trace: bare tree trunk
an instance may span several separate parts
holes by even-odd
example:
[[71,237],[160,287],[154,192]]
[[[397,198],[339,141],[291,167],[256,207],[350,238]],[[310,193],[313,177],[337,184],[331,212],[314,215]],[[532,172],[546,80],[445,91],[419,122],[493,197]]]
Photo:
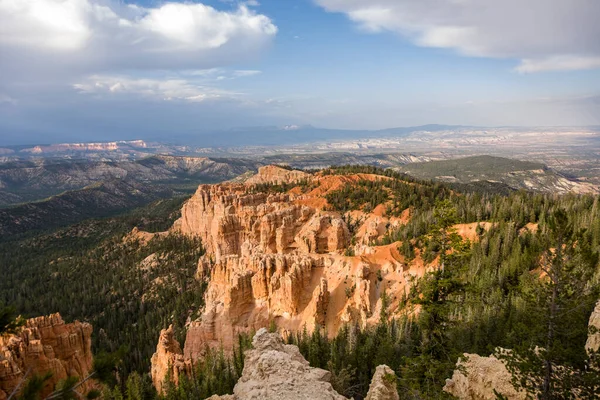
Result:
[[[546,351],[551,353],[554,337],[554,321],[557,309],[556,304],[558,288],[554,283],[552,291],[552,298],[550,306],[550,314],[548,324]],[[542,399],[549,400],[552,398],[552,390],[551,383],[553,368],[549,353],[547,353],[544,361],[545,367],[544,379],[542,391]]]

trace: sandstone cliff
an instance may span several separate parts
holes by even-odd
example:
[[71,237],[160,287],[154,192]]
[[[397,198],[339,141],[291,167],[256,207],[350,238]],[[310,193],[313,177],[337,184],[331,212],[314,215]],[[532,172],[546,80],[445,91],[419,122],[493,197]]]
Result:
[[151,377],[158,392],[162,394],[165,377],[170,377],[174,384],[178,385],[181,376],[191,372],[192,366],[190,362],[184,360],[182,351],[179,343],[174,337],[173,325],[168,327],[170,328],[161,331],[159,340],[156,351],[151,358]]
[[[360,221],[353,240],[343,216],[327,209],[326,193],[353,182],[387,178],[364,174],[343,176],[313,175],[272,166],[261,168],[259,174],[243,183],[230,183],[200,186],[194,196],[184,205],[181,216],[172,229],[186,234],[200,237],[207,252],[199,262],[197,277],[208,282],[201,318],[189,325],[183,352],[183,360],[194,360],[202,356],[207,346],[223,346],[226,351],[231,349],[239,333],[255,331],[274,322],[283,333],[307,328],[311,332],[316,326],[323,327],[333,336],[343,323],[356,322],[363,327],[378,320],[382,293],[404,293],[414,276],[421,276],[426,268],[416,263],[414,268],[406,264],[397,250],[399,243],[383,246],[372,246],[371,242],[385,234],[385,227],[405,223],[409,217],[407,212],[400,219],[385,216],[385,207],[378,207],[371,213],[353,212],[352,220]],[[286,182],[302,182],[285,193],[265,189],[257,191],[257,184]],[[156,367],[155,386],[164,379],[166,371]],[[391,296],[389,310],[397,310],[400,296]],[[345,250],[353,246],[351,255]]]
[[[52,376],[45,386],[42,395],[50,394],[57,383],[69,376],[86,377],[92,369],[92,361],[91,343],[92,325],[85,323],[77,322],[66,324],[58,313],[45,317],[29,319],[21,330],[16,335],[0,336],[0,399],[7,398],[19,383],[24,376],[41,375],[51,371]],[[91,385],[84,385],[83,390],[90,389]]]
[[261,184],[266,183],[277,184],[297,182],[304,179],[308,179],[312,176],[305,172],[297,170],[290,170],[272,165],[259,168],[259,173],[249,178],[246,182],[249,185]]
[[[329,382],[331,376],[329,372],[321,369],[310,367],[308,362],[302,356],[296,346],[290,345],[284,345],[280,335],[276,333],[270,334],[263,328],[257,332],[253,340],[253,350],[247,351],[244,369],[241,377],[235,386],[233,395],[219,396],[212,396],[209,400],[303,400],[347,400],[335,391]],[[372,400],[397,400],[398,396],[395,386],[395,373],[386,366],[379,366],[371,384],[367,399]]]

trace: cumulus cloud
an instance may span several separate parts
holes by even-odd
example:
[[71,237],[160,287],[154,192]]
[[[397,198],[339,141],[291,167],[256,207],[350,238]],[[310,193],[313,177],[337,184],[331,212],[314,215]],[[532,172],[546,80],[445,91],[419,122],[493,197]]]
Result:
[[600,16],[600,1],[592,0],[419,0],[314,0],[328,11],[344,13],[364,29],[372,32],[391,31],[401,34],[419,46],[453,49],[464,55],[483,57],[512,58],[521,59],[521,64],[515,69],[520,72],[530,72],[598,68],[600,57],[600,26],[597,22]]
[[175,100],[179,100],[197,102],[227,98],[228,99],[234,98],[239,94],[205,86],[183,79],[162,79],[134,78],[123,76],[104,76],[96,75],[90,77],[84,81],[73,85],[74,88],[81,93],[97,95],[112,96],[132,95],[149,99],[170,101]]
[[59,70],[65,66],[72,70],[94,73],[102,69],[133,69],[210,68],[253,56],[270,42],[277,32],[277,28],[267,16],[260,14],[243,4],[236,9],[224,11],[199,3],[167,3],[151,8],[125,4],[116,0],[0,0],[0,51],[3,55],[0,59],[0,69],[16,72],[29,69],[38,70]]

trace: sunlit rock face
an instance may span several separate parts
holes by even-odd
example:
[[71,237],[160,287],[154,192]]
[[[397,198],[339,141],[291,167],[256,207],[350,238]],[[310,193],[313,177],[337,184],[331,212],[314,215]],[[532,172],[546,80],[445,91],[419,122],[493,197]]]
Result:
[[[49,316],[33,318],[26,321],[25,325],[17,334],[4,336],[0,336],[0,399],[7,398],[23,379],[25,375],[30,376],[37,375],[42,376],[49,372],[53,375],[46,383],[41,393],[42,397],[51,393],[58,382],[70,376],[75,376],[81,379],[87,377],[92,369],[93,358],[91,348],[91,341],[92,327],[89,323],[74,322],[67,325],[59,314],[53,314]],[[82,389],[91,388],[92,381],[83,385]]]
[[589,353],[598,352],[600,349],[600,302],[599,300],[590,317],[588,327],[589,325],[590,331],[586,344],[586,349]]
[[[385,207],[377,207],[371,214],[354,210],[351,219],[359,222],[352,237],[347,224],[347,218],[329,209],[325,195],[331,191],[362,180],[389,179],[375,175],[359,174],[345,176],[310,174],[271,166],[260,169],[259,173],[245,182],[200,186],[193,197],[184,205],[181,217],[171,229],[187,235],[200,237],[207,253],[198,261],[197,279],[206,281],[205,304],[200,318],[189,324],[183,352],[184,360],[195,360],[203,356],[207,346],[230,351],[237,341],[238,334],[255,332],[274,323],[283,334],[323,327],[333,336],[344,323],[356,323],[363,327],[379,321],[382,292],[389,293],[389,310],[397,310],[401,297],[412,281],[426,271],[421,262],[411,263],[416,267],[408,266],[398,251],[399,243],[377,247],[372,243],[383,236],[387,228],[408,222],[409,213],[396,218],[385,216]],[[296,183],[287,192],[268,184]],[[153,380],[161,380],[165,375],[159,374]]]

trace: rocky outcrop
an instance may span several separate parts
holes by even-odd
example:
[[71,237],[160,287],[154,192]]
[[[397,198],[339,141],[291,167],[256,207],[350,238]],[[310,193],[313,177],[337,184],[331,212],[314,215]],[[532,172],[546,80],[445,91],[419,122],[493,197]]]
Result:
[[299,182],[299,181],[308,179],[312,176],[305,172],[297,170],[291,170],[273,165],[270,165],[259,168],[258,173],[246,180],[246,184],[250,185],[263,184],[277,184]]
[[464,353],[464,359],[459,359],[457,363],[457,367],[451,379],[446,379],[446,384],[443,389],[448,393],[460,399],[467,400],[495,400],[497,397],[494,390],[511,400],[519,400],[527,398],[527,393],[521,391],[517,391],[511,383],[512,376],[502,361],[492,355],[489,357],[482,357],[476,354],[468,354]]
[[[380,178],[366,174],[345,176],[318,176],[271,166],[262,168],[256,178],[242,183],[227,183],[215,185],[202,185],[182,209],[182,216],[171,229],[187,235],[200,237],[207,251],[198,264],[197,278],[208,283],[205,295],[205,305],[200,318],[189,324],[182,359],[193,361],[203,356],[207,347],[222,347],[226,351],[231,351],[239,333],[249,333],[274,323],[283,332],[292,332],[304,329],[311,331],[317,327],[323,327],[333,336],[343,323],[355,322],[363,327],[378,320],[383,290],[401,294],[414,277],[424,271],[411,272],[406,270],[396,244],[374,247],[355,256],[346,251],[351,242],[351,234],[341,214],[327,210],[326,194],[349,183]],[[278,177],[289,182],[296,180],[308,181],[309,185],[299,185],[284,193],[271,191],[257,192],[256,183],[278,182]],[[157,387],[164,378],[166,369],[159,367],[153,379]],[[401,297],[391,297],[389,309],[397,309]],[[378,212],[384,216],[385,207],[379,207]]]
[[246,185],[201,185],[195,194],[183,207],[181,219],[176,223],[175,229],[189,235],[196,235],[201,237],[209,255],[213,256],[216,262],[229,255],[244,255],[252,253],[283,254],[299,251],[306,253],[325,253],[345,248],[349,239],[349,232],[344,222],[336,214],[322,212],[314,208],[293,203],[294,197],[289,194],[270,194],[266,193],[248,194]]
[[[47,382],[42,392],[42,396],[49,394],[58,382],[70,376],[75,376],[81,378],[87,377],[91,371],[93,361],[91,347],[92,325],[79,322],[66,324],[58,313],[45,317],[40,317],[27,320],[25,325],[16,335],[0,336],[0,399],[5,398],[16,388],[25,376],[44,375],[49,372],[53,375]],[[82,391],[91,388],[92,382],[82,385]]]
[[156,351],[151,358],[151,374],[152,380],[158,393],[163,393],[163,385],[167,377],[178,386],[180,377],[191,372],[191,363],[184,360],[183,353],[179,344],[174,336],[173,325],[168,328],[161,331],[159,340]]
[[[346,398],[335,391],[329,382],[331,377],[328,371],[317,368],[312,368],[299,352],[298,347],[291,345],[284,345],[280,335],[276,333],[270,333],[264,328],[257,332],[253,340],[253,349],[246,352],[245,365],[242,375],[234,388],[234,395],[218,396],[212,396],[211,400],[320,400],[346,400]],[[379,366],[372,381],[367,399],[372,400],[398,400],[398,395],[395,388],[396,377],[393,371],[386,366]]]
[[396,383],[397,382],[397,378],[393,370],[386,365],[381,365],[376,368],[376,371],[372,379],[367,396],[366,396],[365,400],[399,400]]
[[600,301],[598,301],[590,317],[588,326],[589,328],[589,333],[588,338],[586,344],[586,349],[589,354],[600,351]]
[[203,185],[183,207],[181,219],[173,227],[185,234],[200,236],[207,251],[206,255],[200,260],[197,275],[201,280],[210,277],[205,297],[206,307],[200,320],[190,324],[184,350],[185,358],[198,358],[205,349],[205,345],[223,345],[225,349],[230,349],[238,333],[252,331],[268,325],[270,320],[278,319],[285,328],[292,329],[303,324],[313,327],[324,324],[329,300],[327,281],[322,282],[323,270],[333,262],[332,257],[346,248],[350,239],[348,228],[339,215],[295,202],[297,196],[289,194],[252,193],[250,184],[272,182],[280,178],[287,182],[310,175],[300,171],[292,171],[272,166],[261,168],[257,178],[242,184]]
[[[512,400],[527,399],[527,394],[522,391],[517,391],[511,383],[512,376],[503,361],[492,355],[488,357],[482,357],[476,354],[470,354],[464,353],[464,359],[459,359],[451,379],[447,379],[443,390],[458,398],[465,400],[497,400],[494,390]],[[600,300],[595,308],[590,317],[588,326],[590,331],[586,345],[586,350],[590,355],[600,350]],[[510,352],[510,350],[498,349],[502,352]]]

